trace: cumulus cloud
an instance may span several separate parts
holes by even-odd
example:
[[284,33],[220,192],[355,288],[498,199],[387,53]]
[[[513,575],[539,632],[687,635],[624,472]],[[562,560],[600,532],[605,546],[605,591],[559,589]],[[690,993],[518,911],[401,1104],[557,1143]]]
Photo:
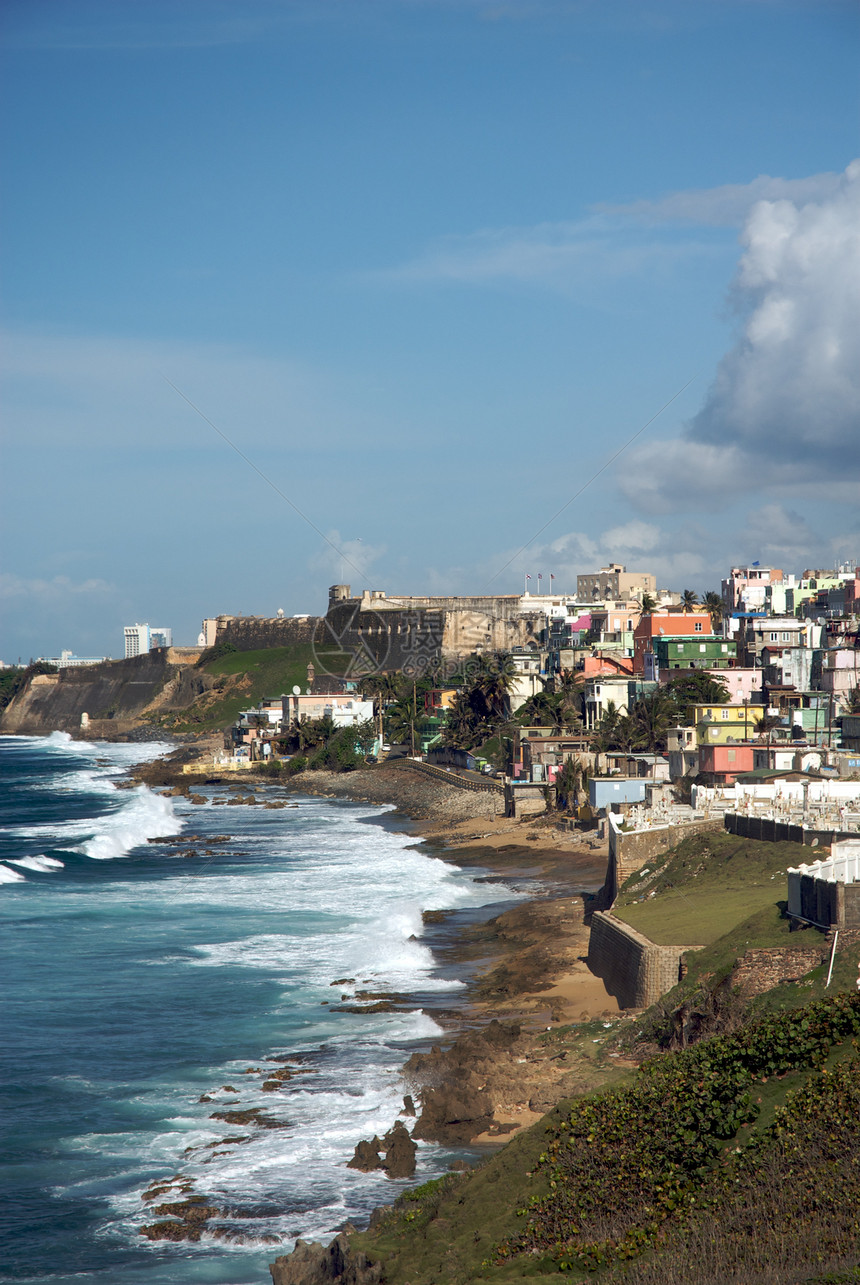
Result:
[[860,160],[849,165],[836,190],[825,199],[758,201],[748,217],[742,237],[744,252],[733,291],[744,320],[742,333],[722,361],[703,407],[676,440],[651,443],[630,454],[620,480],[623,492],[635,506],[647,512],[670,511],[696,504],[721,506],[740,491],[786,485],[797,487],[838,480],[842,484],[860,482]]
[[314,573],[327,576],[339,583],[357,581],[352,587],[359,591],[365,587],[365,581],[372,567],[386,553],[386,545],[371,545],[359,537],[344,539],[338,529],[331,529],[325,533],[326,541],[308,560],[308,567]]

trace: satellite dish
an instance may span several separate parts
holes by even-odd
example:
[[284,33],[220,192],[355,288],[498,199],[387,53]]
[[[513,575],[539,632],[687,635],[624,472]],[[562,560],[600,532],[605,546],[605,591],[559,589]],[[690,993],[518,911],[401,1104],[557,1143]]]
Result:
[[297,696],[301,694],[301,689],[298,685],[294,685],[292,689],[293,695]]

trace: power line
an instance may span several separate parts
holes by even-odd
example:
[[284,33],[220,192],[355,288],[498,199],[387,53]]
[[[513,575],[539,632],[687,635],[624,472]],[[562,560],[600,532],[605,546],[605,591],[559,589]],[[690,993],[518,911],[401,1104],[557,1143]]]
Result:
[[539,529],[487,582],[487,588],[491,584],[576,500],[647,428],[676,400],[698,376],[694,375],[635,433],[606,461],[552,517],[545,522]]

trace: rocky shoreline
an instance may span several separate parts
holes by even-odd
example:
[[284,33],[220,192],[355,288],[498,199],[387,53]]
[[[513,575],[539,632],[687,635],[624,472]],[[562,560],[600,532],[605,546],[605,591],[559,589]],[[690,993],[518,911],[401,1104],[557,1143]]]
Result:
[[[459,866],[484,869],[486,881],[513,882],[523,889],[523,901],[483,921],[455,922],[442,911],[425,916],[428,944],[471,978],[464,1003],[445,1017],[453,1038],[427,1052],[414,1054],[404,1066],[404,1110],[384,1138],[358,1139],[349,1166],[367,1170],[382,1168],[395,1178],[409,1177],[414,1170],[415,1140],[494,1150],[515,1133],[537,1121],[560,1100],[594,1086],[602,1076],[585,1058],[572,1059],[546,1039],[546,1033],[566,1023],[623,1020],[615,1001],[586,967],[588,904],[603,882],[606,848],[553,825],[551,817],[517,821],[498,816],[498,802],[492,795],[464,790],[398,766],[384,764],[346,774],[315,772],[285,780],[262,773],[222,774],[201,767],[200,774],[182,770],[201,750],[187,745],[132,771],[133,780],[201,802],[200,787],[218,785],[238,804],[287,807],[289,793],[306,794],[393,805],[416,839],[432,843],[434,854]],[[199,1238],[209,1213],[204,1198],[195,1199],[171,1202],[170,1216],[182,1226],[149,1224],[141,1231],[150,1238]],[[291,1269],[281,1258],[280,1278],[291,1281]],[[307,1249],[298,1255],[306,1268]],[[411,1130],[403,1124],[414,1114]]]

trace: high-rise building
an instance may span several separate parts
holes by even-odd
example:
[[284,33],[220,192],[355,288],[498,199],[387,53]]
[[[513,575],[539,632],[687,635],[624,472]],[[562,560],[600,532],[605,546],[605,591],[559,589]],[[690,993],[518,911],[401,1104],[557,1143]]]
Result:
[[128,659],[157,648],[172,646],[172,630],[164,627],[151,627],[147,624],[137,624],[124,627],[125,658]]

